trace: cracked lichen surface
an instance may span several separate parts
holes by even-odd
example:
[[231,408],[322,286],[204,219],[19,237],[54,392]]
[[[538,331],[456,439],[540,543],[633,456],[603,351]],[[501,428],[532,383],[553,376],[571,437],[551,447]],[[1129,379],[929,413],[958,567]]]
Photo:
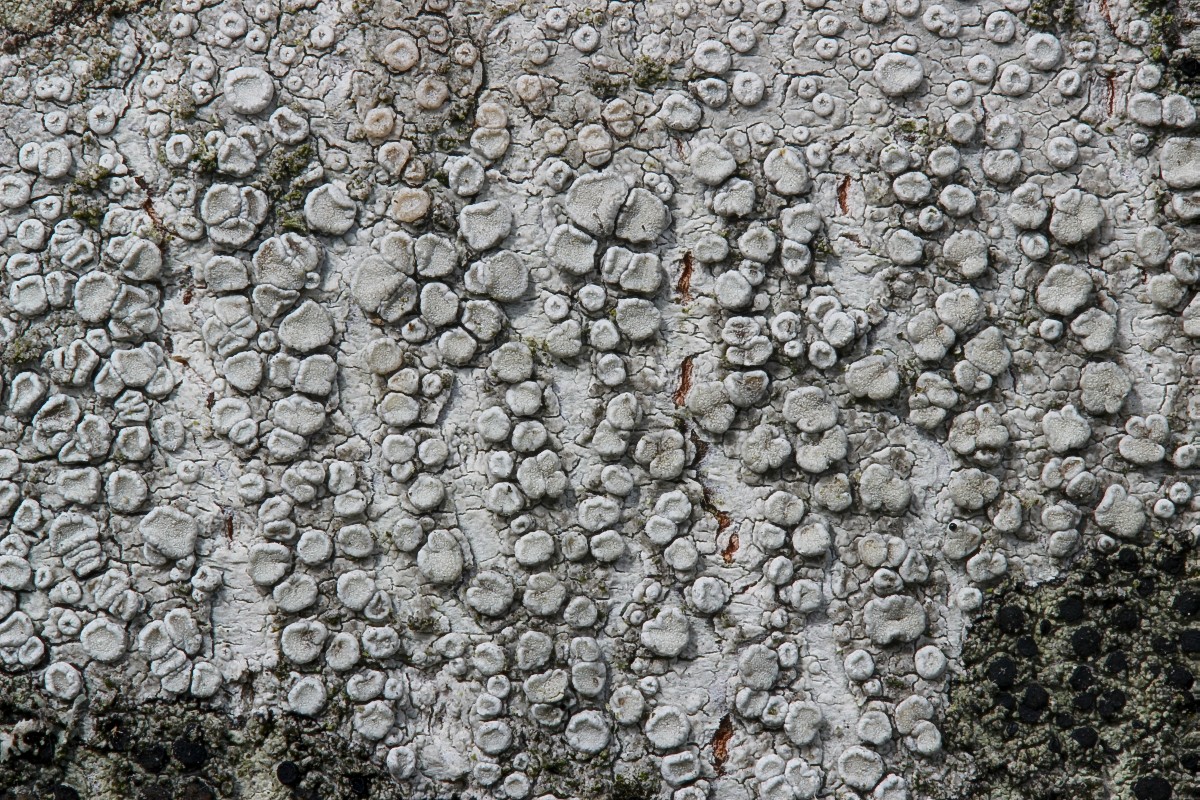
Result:
[[0,798],[432,798],[751,800],[982,798],[1189,798],[1200,792],[1195,673],[1200,657],[1200,564],[1197,555],[1200,183],[1200,6],[1174,1],[687,0],[646,2],[434,0],[0,0]]

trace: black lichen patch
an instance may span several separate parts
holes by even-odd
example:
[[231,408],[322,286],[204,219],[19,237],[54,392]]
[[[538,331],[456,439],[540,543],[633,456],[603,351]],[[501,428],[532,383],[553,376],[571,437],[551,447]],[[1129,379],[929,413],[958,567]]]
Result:
[[367,797],[392,800],[406,796],[404,789],[371,761],[372,752],[334,726],[286,714],[232,719],[225,711],[189,699],[133,705],[118,696],[98,697],[75,708],[49,703],[30,676],[0,676],[0,734],[12,738],[13,745],[0,765],[0,800],[110,796],[142,799],[207,800],[245,798],[344,798]]
[[1175,538],[1165,537],[1142,549],[1126,548],[1107,556],[1091,554],[1072,567],[1071,575],[1059,584],[1030,587],[1011,581],[989,593],[983,611],[969,633],[963,653],[965,675],[953,686],[943,734],[950,763],[973,764],[973,779],[955,795],[964,798],[1126,798],[1170,800],[1200,796],[1200,710],[1194,677],[1200,668],[1200,561],[1191,550],[1188,534]]

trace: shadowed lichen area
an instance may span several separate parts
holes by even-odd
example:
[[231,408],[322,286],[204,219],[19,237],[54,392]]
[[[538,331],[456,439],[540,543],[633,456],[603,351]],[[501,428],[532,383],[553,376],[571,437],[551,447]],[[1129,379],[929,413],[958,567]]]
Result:
[[85,23],[107,24],[112,18],[148,7],[157,0],[0,0],[0,49],[11,50],[20,42],[61,29],[77,28]]
[[954,683],[946,716],[945,739],[949,757],[967,756],[978,770],[964,797],[1063,800],[1070,798],[1133,798],[1147,800],[1196,797],[1200,790],[1200,713],[1195,676],[1200,668],[1200,567],[1189,534],[1162,533],[1146,548],[1124,546],[1107,555],[1089,554],[1074,566],[1065,580],[1032,588],[1009,581],[988,594],[980,617],[974,623],[963,648],[964,675]]
[[46,704],[29,678],[5,676],[0,681],[0,726],[5,732],[0,777],[0,797],[4,800],[69,800],[102,796],[135,800],[213,800],[217,798],[293,798],[297,800],[370,797],[386,799],[407,797],[401,786],[381,778],[368,767],[369,750],[335,729],[288,714],[232,720],[224,712],[194,701],[134,704],[116,687],[92,699],[89,707],[57,708]]

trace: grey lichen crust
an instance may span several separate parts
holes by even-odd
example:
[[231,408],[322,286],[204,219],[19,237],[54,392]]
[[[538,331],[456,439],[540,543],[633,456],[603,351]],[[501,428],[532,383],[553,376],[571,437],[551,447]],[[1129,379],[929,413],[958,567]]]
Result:
[[1200,137],[1193,100],[1197,10],[1185,3],[880,0],[572,2],[292,0],[0,1],[0,798],[432,798],[749,800],[1112,797],[1171,800],[1200,793],[1195,672],[1200,655],[1200,570],[1196,558],[1200,335]]

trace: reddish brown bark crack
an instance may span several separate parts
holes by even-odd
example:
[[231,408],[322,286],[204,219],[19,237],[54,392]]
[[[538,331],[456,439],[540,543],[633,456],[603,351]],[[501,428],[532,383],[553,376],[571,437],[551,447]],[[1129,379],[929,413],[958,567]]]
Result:
[[733,727],[730,713],[726,714],[720,722],[712,740],[713,756],[713,765],[717,776],[724,774],[724,766],[729,754],[729,745],[733,732]]
[[681,407],[685,404],[687,396],[690,391],[692,381],[693,363],[693,356],[686,356],[681,364],[680,371],[680,383],[673,396],[674,403],[677,407]]
[[690,302],[692,298],[690,291],[690,284],[694,268],[694,257],[691,251],[689,250],[684,253],[682,261],[680,274],[676,286],[676,288],[682,303]]

